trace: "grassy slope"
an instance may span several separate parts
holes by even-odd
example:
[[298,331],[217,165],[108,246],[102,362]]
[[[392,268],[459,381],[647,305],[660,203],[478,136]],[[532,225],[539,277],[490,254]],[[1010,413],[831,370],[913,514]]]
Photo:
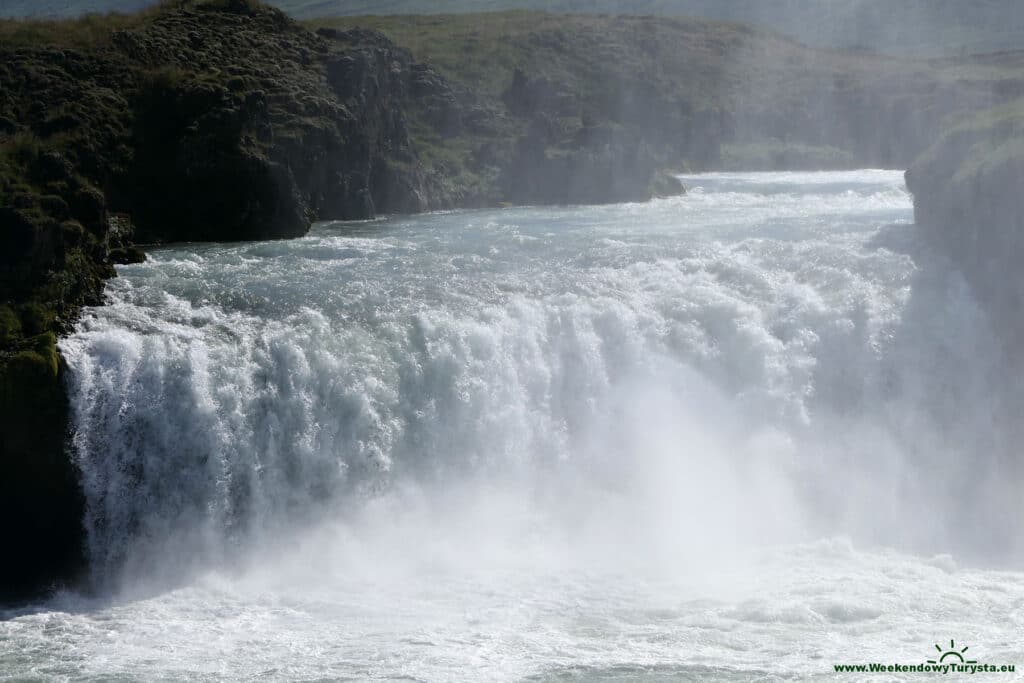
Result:
[[[861,47],[904,56],[956,55],[1014,49],[1024,44],[1024,10],[1016,0],[859,0],[611,0],[273,0],[273,4],[300,18],[371,15],[472,13],[520,9],[543,10],[555,12],[598,13],[668,16],[689,16],[744,22],[784,32],[809,45],[825,47]],[[92,12],[130,12],[151,4],[154,0],[6,0],[0,4],[0,16],[71,16]]]
[[457,13],[526,9],[569,12],[672,16],[690,16],[744,22],[784,32],[809,45],[825,47],[862,47],[905,56],[957,55],[963,52],[988,52],[1024,46],[1024,12],[1016,0],[901,0],[897,3],[890,0],[698,0],[595,0],[586,2],[572,0],[275,0],[278,5],[296,16],[307,18],[338,15]]
[[[1014,102],[976,113],[947,130],[930,148],[921,155],[907,174],[912,189],[936,203],[958,198],[961,204],[968,202],[972,204],[998,200],[996,196],[984,196],[983,188],[988,181],[1013,169],[1013,181],[1019,183],[1019,168],[1024,166],[1024,98]],[[938,222],[939,216],[933,216],[930,221]],[[1024,221],[1024,216],[1018,216],[1018,222]]]
[[31,17],[35,18],[58,17],[67,18],[92,13],[99,13],[103,14],[112,12],[131,13],[155,4],[157,0],[3,0],[0,4],[0,17]]
[[574,91],[606,90],[610,84],[594,80],[612,70],[628,77],[648,79],[664,91],[689,92],[700,106],[721,106],[743,93],[767,96],[772,92],[800,93],[819,84],[820,80],[838,73],[870,79],[880,74],[908,74],[916,67],[894,59],[807,49],[779,35],[753,30],[740,24],[681,18],[570,16],[540,12],[512,11],[483,15],[370,16],[310,19],[310,27],[330,26],[339,27],[363,26],[382,31],[397,43],[411,49],[418,59],[435,65],[474,90],[496,97],[507,87],[516,68],[573,86]]
[[97,47],[107,42],[113,31],[138,27],[155,15],[157,11],[157,6],[143,11],[133,12],[127,8],[124,13],[117,12],[88,14],[72,20],[62,19],[0,19],[0,44],[6,47],[37,47],[45,45],[53,45],[78,49],[85,49]]
[[[816,97],[846,88],[874,88],[894,98],[928,81],[985,92],[1020,83],[1024,72],[1024,52],[937,61],[904,60],[856,52],[811,50],[778,34],[751,29],[739,24],[679,18],[564,15],[525,11],[511,11],[487,14],[339,17],[307,20],[309,28],[362,26],[377,29],[413,52],[417,59],[434,65],[490,105],[503,109],[501,96],[518,68],[532,77],[548,78],[599,110],[621,85],[640,80],[673,104],[697,111],[758,111],[779,117]],[[146,21],[151,11],[133,15],[88,16],[74,22],[0,20],[0,41],[7,46],[52,44],[87,48],[107,39],[111,31]],[[463,173],[462,160],[486,140],[471,134],[442,139],[412,121],[414,134],[418,131],[429,159]],[[276,0],[294,11],[349,11],[369,5],[361,1]],[[418,7],[413,0],[375,0],[373,5],[380,13]],[[785,151],[773,147],[734,151],[741,159],[778,156]],[[825,150],[825,157],[810,150],[808,158],[835,158],[840,166],[850,162],[835,150]],[[522,122],[511,117],[501,135],[522,133]],[[652,0],[651,10],[667,11],[673,0]],[[463,9],[469,5],[461,0],[432,4]],[[472,7],[499,5],[504,0],[486,0]],[[985,19],[1001,8],[998,2],[991,2]],[[554,4],[576,9],[580,3],[564,2]],[[735,4],[719,13],[740,13]],[[827,148],[827,140],[813,143]],[[756,130],[752,142],[760,145]]]
[[[649,94],[653,103],[667,115],[681,110],[708,117],[734,110],[741,99],[751,109],[781,107],[780,98],[795,104],[834,80],[838,72],[853,74],[853,78],[874,78],[874,73],[910,73],[902,63],[868,56],[851,57],[804,48],[783,37],[737,24],[690,19],[564,15],[525,11],[511,11],[481,15],[376,16],[315,19],[306,23],[312,28],[361,26],[381,31],[398,44],[409,48],[417,59],[431,64],[490,107],[503,111],[507,124],[501,135],[510,139],[524,133],[529,122],[509,112],[502,98],[518,69],[532,79],[546,79],[573,100],[559,120],[567,130],[578,130],[585,120],[646,127],[633,115],[621,113],[618,98],[628,102],[630,90]],[[417,136],[428,161],[446,166],[466,181],[477,182],[465,161],[472,150],[487,142],[487,138],[465,134],[446,139],[428,135]],[[683,155],[665,160],[668,166],[682,167],[692,160]]]
[[[674,106],[689,107],[696,111],[746,112],[755,120],[740,122],[751,142],[783,136],[778,130],[752,130],[770,120],[783,129],[793,111],[822,121],[845,107],[846,99],[868,91],[878,94],[877,101],[866,104],[866,113],[899,106],[909,110],[918,107],[939,118],[947,114],[950,104],[934,105],[926,99],[934,86],[973,92],[975,99],[984,99],[1003,82],[1020,82],[1023,72],[1021,55],[930,61],[899,59],[850,51],[809,49],[780,35],[733,23],[677,18],[565,15],[523,11],[512,11],[482,15],[377,16],[324,18],[308,20],[308,26],[364,26],[380,30],[400,45],[408,46],[417,58],[439,67],[448,77],[497,102],[518,68],[532,77],[544,77],[592,101],[611,97],[626,84],[642,82]],[[819,139],[797,141],[821,147],[843,143]],[[971,106],[970,98],[949,97],[954,103],[961,98],[965,109]]]

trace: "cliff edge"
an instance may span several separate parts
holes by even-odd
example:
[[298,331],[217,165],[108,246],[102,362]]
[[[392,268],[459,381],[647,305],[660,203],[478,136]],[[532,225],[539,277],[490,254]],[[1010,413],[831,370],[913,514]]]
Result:
[[913,193],[916,220],[937,247],[960,268],[979,301],[988,311],[1008,350],[1017,357],[1024,348],[1024,271],[1020,268],[1024,255],[1024,100],[973,116],[949,130],[913,164],[906,174],[908,189]]

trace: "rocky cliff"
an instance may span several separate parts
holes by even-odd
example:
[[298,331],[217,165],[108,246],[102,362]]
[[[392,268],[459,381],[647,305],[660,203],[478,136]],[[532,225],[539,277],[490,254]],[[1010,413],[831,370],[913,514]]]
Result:
[[1019,359],[1024,351],[1024,272],[1020,265],[1024,256],[1024,105],[1023,101],[981,113],[950,129],[909,169],[906,175],[908,187],[914,195],[916,221],[962,271],[982,305],[988,309],[1009,351]]
[[[602,171],[587,175],[581,168],[628,168],[633,160],[615,150],[628,148],[657,167],[712,169],[750,160],[763,169],[816,166],[906,168],[960,115],[1010,101],[1024,93],[1020,53],[946,60],[903,60],[855,51],[815,50],[774,34],[735,24],[681,18],[547,14],[543,12],[503,12],[488,14],[443,16],[380,16],[310,20],[309,26],[374,27],[431,65],[455,87],[472,93],[478,104],[497,115],[488,118],[492,130],[450,130],[443,136],[418,135],[427,165],[438,159],[462,177],[497,180],[497,194],[511,201],[545,202],[545,192],[574,191],[574,183],[558,181],[581,173],[579,186],[601,186]],[[544,180],[514,173],[521,165],[540,172]],[[613,163],[601,162],[606,151],[614,155]]]

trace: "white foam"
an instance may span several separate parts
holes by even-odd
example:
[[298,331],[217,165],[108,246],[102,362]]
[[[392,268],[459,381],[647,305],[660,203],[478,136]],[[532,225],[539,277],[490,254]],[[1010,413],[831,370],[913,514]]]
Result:
[[1019,657],[1021,575],[969,569],[980,562],[1017,557],[1004,522],[1013,480],[998,482],[998,459],[971,459],[993,402],[984,380],[994,358],[982,316],[954,276],[937,275],[913,249],[910,201],[898,172],[865,171],[835,174],[722,174],[684,178],[694,192],[649,204],[446,213],[354,226],[333,223],[293,242],[163,249],[109,283],[109,305],[90,312],[62,347],[71,371],[76,448],[88,499],[87,527],[98,600],[68,596],[0,623],[16,653],[0,654],[0,667],[22,673],[48,667],[88,678],[138,675],[209,680],[410,677],[422,680],[509,680],[527,676],[629,677],[643,672],[721,680],[821,675],[851,657],[918,661],[946,637],[969,640],[993,659]]

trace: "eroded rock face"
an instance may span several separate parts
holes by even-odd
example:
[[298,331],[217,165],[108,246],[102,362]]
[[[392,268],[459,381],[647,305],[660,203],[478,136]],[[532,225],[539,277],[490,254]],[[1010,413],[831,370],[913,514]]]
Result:
[[[159,71],[145,74],[134,99],[134,163],[126,178],[125,195],[134,199],[141,237],[157,239],[258,239],[302,235],[314,219],[366,219],[383,212],[422,210],[445,204],[445,199],[433,192],[410,146],[404,107],[413,73],[413,58],[373,32],[308,32],[274,9],[247,5],[245,10],[227,11],[201,6],[162,15],[142,29],[117,33],[115,43],[135,60]],[[397,172],[401,180],[386,187],[374,187],[375,179],[391,179]]]
[[[498,160],[501,167],[500,183],[504,197],[515,203],[550,204],[568,203],[589,204],[629,201],[644,201],[657,194],[681,193],[682,186],[667,179],[660,171],[682,156],[681,146],[689,136],[674,136],[667,130],[678,122],[670,117],[643,125],[636,122],[639,109],[656,109],[657,97],[653,92],[638,94],[644,88],[634,83],[634,93],[611,106],[613,117],[610,121],[608,108],[603,109],[600,117],[586,114],[596,105],[567,86],[542,77],[530,78],[518,69],[502,98],[511,115],[525,121],[525,132],[519,136],[506,160]],[[635,111],[618,111],[632,108],[640,99],[645,103]]]
[[84,504],[77,471],[65,453],[68,412],[60,362],[52,332],[29,337],[18,352],[6,358],[0,370],[0,525],[0,543],[4,549],[4,560],[0,567],[0,601],[18,599],[49,588],[57,581],[72,580],[83,571],[84,556],[82,524]]
[[269,159],[252,135],[267,125],[266,98],[255,92],[240,97],[221,85],[174,78],[165,72],[142,85],[136,99],[133,139],[134,156],[123,179],[118,180],[130,213],[141,227],[137,237],[140,241],[181,240],[233,240],[301,236],[308,228],[310,216],[301,191],[287,167]]
[[1009,353],[1018,361],[1024,361],[1024,270],[1020,267],[1024,256],[1024,107],[1012,107],[985,113],[949,131],[910,168],[906,174],[907,184],[914,197],[916,221],[939,248],[961,269],[979,301],[987,310]]

